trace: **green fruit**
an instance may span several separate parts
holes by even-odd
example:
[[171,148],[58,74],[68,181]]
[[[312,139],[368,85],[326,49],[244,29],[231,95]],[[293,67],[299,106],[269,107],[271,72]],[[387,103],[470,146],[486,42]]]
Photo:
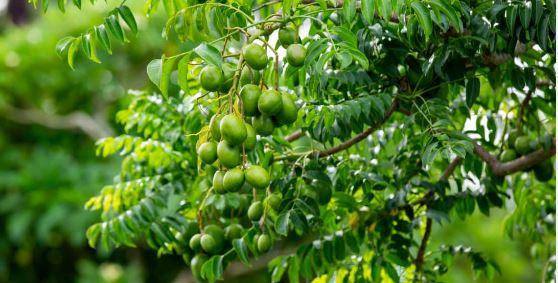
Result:
[[246,116],[255,116],[259,114],[258,107],[258,101],[261,95],[261,91],[259,87],[255,85],[251,84],[246,84],[242,89],[240,93],[241,98],[245,117]]
[[280,29],[278,33],[278,39],[280,44],[285,48],[286,48],[290,45],[296,43],[298,40],[298,36],[297,31],[293,28],[288,27],[286,28]]
[[283,94],[285,95],[282,95],[282,107],[280,111],[276,116],[276,121],[281,125],[286,125],[294,123],[297,119],[298,113],[298,108],[291,97],[287,94]]
[[215,192],[219,194],[223,194],[226,193],[226,190],[224,186],[224,179],[225,173],[222,171],[216,171],[213,177],[213,188]]
[[274,125],[272,119],[265,115],[259,115],[261,116],[253,117],[252,120],[252,124],[255,130],[259,135],[263,136],[267,136],[272,134],[274,129]]
[[202,254],[199,254],[194,256],[190,262],[190,265],[191,271],[193,275],[196,279],[201,281],[202,280],[201,275],[201,270],[204,263],[208,260],[207,256],[206,256]]
[[235,192],[239,190],[242,186],[244,184],[245,176],[244,171],[237,167],[226,172],[223,179],[223,185],[226,191],[231,192]]
[[233,168],[241,164],[241,156],[240,151],[238,147],[229,145],[226,141],[222,140],[224,141],[219,142],[217,148],[217,153],[218,159],[221,164],[227,168]]
[[227,141],[231,145],[238,145],[245,141],[247,135],[246,128],[244,121],[239,117],[232,114],[228,114],[221,119],[220,126],[220,130],[223,140]]
[[282,201],[282,197],[278,194],[274,193],[275,194],[270,194],[270,195],[266,197],[265,202],[268,206],[269,205],[272,209],[277,210],[279,209]]
[[250,67],[256,70],[261,70],[265,68],[268,62],[268,59],[266,51],[263,47],[254,43],[251,43],[244,47],[242,51],[242,56],[243,54],[244,59]]
[[549,160],[542,162],[534,166],[533,169],[536,179],[541,182],[547,182],[552,179],[554,171],[554,163],[553,163]]
[[260,75],[259,71],[253,70],[247,66],[244,66],[241,72],[240,78],[239,82],[241,86],[243,86],[247,84],[258,84],[260,80]]
[[218,253],[220,251],[221,247],[217,242],[213,236],[209,234],[205,234],[201,236],[201,240],[200,241],[202,249],[206,252],[212,254]]
[[223,73],[221,69],[212,65],[210,65],[203,68],[201,72],[199,77],[202,88],[208,91],[215,91],[219,90],[222,86],[224,82],[224,77]]
[[239,224],[231,224],[225,228],[225,238],[230,241],[241,237],[243,232],[243,227]]
[[269,186],[270,181],[270,177],[268,172],[263,167],[256,165],[252,165],[246,170],[245,177],[246,177],[246,181],[252,186],[257,189],[264,189],[268,186]]
[[208,164],[214,163],[217,158],[217,143],[210,141],[211,142],[206,142],[200,145],[197,152],[200,159],[204,162]]
[[229,91],[232,86],[233,82],[234,73],[236,72],[236,65],[232,63],[228,62],[224,63],[223,62],[222,68],[224,77],[224,81],[221,87],[221,92],[225,93]]
[[272,245],[272,242],[270,236],[266,234],[263,234],[259,236],[257,240],[257,246],[258,250],[260,253],[264,253],[270,250]]
[[213,140],[218,141],[220,141],[221,140],[220,123],[222,119],[222,115],[218,114],[217,114],[213,116],[210,121],[210,132],[213,139]]
[[258,221],[261,217],[263,213],[263,206],[261,202],[259,201],[255,201],[257,202],[253,202],[250,206],[247,214],[249,219],[253,221]]
[[194,251],[199,251],[201,248],[201,234],[196,234],[190,239],[189,243],[189,247]]
[[204,234],[208,234],[212,236],[217,244],[220,245],[222,245],[224,241],[224,230],[220,227],[214,224],[211,224],[204,227]]
[[281,93],[275,90],[264,90],[258,100],[258,109],[262,114],[271,115],[277,114],[282,108],[282,97]]
[[244,141],[244,145],[246,150],[251,150],[255,148],[256,142],[257,141],[256,136],[256,132],[254,128],[249,124],[246,124],[247,134],[246,140]]
[[508,135],[507,142],[509,148],[514,148],[515,146],[515,142],[517,138],[519,135],[519,131],[517,130],[511,130]]
[[514,145],[517,152],[522,155],[529,153],[531,151],[531,147],[530,143],[531,141],[529,137],[527,136],[519,136],[515,141]]
[[291,44],[287,49],[287,60],[289,64],[295,67],[299,67],[303,66],[305,61],[306,55],[306,49],[303,45],[299,44]]
[[508,162],[512,160],[516,159],[517,155],[514,149],[508,149],[503,151],[500,158],[502,162]]

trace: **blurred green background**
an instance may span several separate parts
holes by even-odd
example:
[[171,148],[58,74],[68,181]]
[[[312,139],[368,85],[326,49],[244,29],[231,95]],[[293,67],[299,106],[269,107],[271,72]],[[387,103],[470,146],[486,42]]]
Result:
[[[126,90],[146,87],[145,67],[152,58],[159,57],[162,50],[173,50],[176,46],[165,45],[160,35],[164,23],[161,17],[139,18],[140,35],[125,46],[118,46],[112,56],[101,54],[102,65],[78,58],[75,72],[55,53],[56,41],[67,35],[76,35],[89,27],[102,21],[109,5],[101,3],[93,7],[84,4],[86,12],[78,12],[72,6],[64,15],[53,7],[46,15],[39,13],[23,0],[0,0],[0,282],[185,282],[184,272],[185,266],[181,258],[166,256],[158,259],[155,252],[142,248],[105,253],[88,248],[85,238],[85,229],[97,218],[94,214],[83,210],[83,204],[117,173],[118,160],[97,158],[94,154],[95,140],[122,131],[114,121],[115,113],[127,105]],[[436,226],[433,238],[449,244],[470,246],[497,261],[502,269],[502,274],[496,277],[496,282],[534,282],[541,279],[541,266],[533,266],[533,257],[538,255],[528,240],[511,241],[504,233],[504,223],[513,208],[492,211],[491,218],[478,214],[466,220]],[[446,282],[472,282],[474,278],[469,261],[457,259],[455,266],[442,281]],[[261,281],[262,277],[256,274],[244,280]]]

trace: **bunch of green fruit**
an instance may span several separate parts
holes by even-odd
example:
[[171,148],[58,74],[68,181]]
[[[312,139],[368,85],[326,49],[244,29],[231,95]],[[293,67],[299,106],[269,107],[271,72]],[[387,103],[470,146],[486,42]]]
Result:
[[[523,134],[517,130],[513,130],[509,132],[507,142],[508,148],[503,151],[499,159],[503,162],[509,162],[521,156],[530,154],[536,150],[543,148],[545,143],[547,143],[550,136],[543,136],[535,139]],[[552,178],[554,171],[554,167],[552,161],[546,161],[529,168],[534,172],[535,178],[541,182],[547,182]]]

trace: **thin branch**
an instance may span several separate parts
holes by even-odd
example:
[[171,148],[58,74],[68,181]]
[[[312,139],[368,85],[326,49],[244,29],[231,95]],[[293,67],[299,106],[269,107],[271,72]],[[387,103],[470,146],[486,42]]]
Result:
[[426,223],[426,225],[423,237],[418,251],[417,256],[414,262],[415,268],[415,275],[419,274],[422,272],[422,268],[424,263],[424,257],[429,238],[431,234],[432,226],[432,220],[431,218],[427,218]]
[[474,151],[476,155],[480,157],[484,162],[486,162],[491,169],[493,174],[497,176],[505,176],[531,167],[547,159],[552,157],[556,153],[556,149],[555,145],[556,141],[554,140],[551,148],[547,150],[543,149],[538,150],[508,162],[502,163],[494,156],[477,143],[473,143],[474,147]]
[[84,112],[76,111],[66,115],[61,115],[51,114],[39,109],[22,109],[11,106],[2,106],[2,116],[14,122],[25,124],[37,124],[51,129],[70,130],[79,130],[83,132],[94,140],[114,135],[114,132],[110,126],[104,121],[100,121],[100,119],[96,119]]
[[300,138],[304,135],[302,131],[303,130],[298,130],[285,137],[285,140],[289,142],[295,141],[296,140]]

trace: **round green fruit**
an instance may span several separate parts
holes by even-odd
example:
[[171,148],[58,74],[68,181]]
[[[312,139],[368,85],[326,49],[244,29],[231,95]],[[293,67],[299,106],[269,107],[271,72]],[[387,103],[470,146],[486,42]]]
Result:
[[201,247],[201,239],[202,235],[200,234],[196,234],[192,236],[189,242],[189,247],[194,251],[200,251]]
[[275,194],[270,194],[270,195],[266,197],[265,201],[268,206],[277,211],[280,207],[282,200],[282,198],[280,194],[274,193]]
[[246,140],[244,141],[244,145],[246,150],[251,150],[255,148],[257,139],[256,138],[256,132],[254,128],[249,124],[246,124],[247,134]]
[[289,64],[295,67],[299,67],[303,66],[305,61],[306,55],[306,49],[303,45],[299,44],[291,44],[287,49],[287,60]]
[[554,163],[549,160],[542,162],[534,166],[533,169],[536,179],[541,182],[547,182],[552,179],[554,172]]
[[214,236],[213,237],[217,243],[222,243],[224,240],[224,230],[220,227],[214,224],[210,224],[206,226],[205,225],[203,232],[212,236]]
[[230,241],[241,237],[243,232],[243,227],[239,224],[231,224],[225,228],[225,238]]
[[255,85],[251,84],[246,84],[242,89],[240,93],[241,98],[245,117],[246,116],[255,116],[259,114],[258,107],[258,101],[261,95],[261,91],[259,87]]
[[208,260],[207,256],[203,255],[204,254],[199,254],[194,256],[190,262],[190,265],[191,271],[194,277],[198,280],[202,280],[201,274],[201,270],[204,263]]
[[257,246],[258,250],[260,253],[264,253],[270,250],[272,245],[272,242],[270,236],[266,234],[263,234],[259,236],[257,240]]
[[519,131],[514,129],[515,130],[511,130],[508,135],[507,142],[509,148],[514,148],[515,146],[515,142],[517,138],[519,135]]
[[269,174],[266,169],[260,166],[256,165],[251,165],[246,171],[245,175],[247,183],[257,189],[264,189],[268,187],[270,182],[270,178]]
[[201,236],[201,240],[200,241],[202,249],[206,252],[212,254],[218,253],[219,252],[221,248],[213,236],[209,234],[205,234]]
[[282,97],[282,107],[279,113],[276,115],[275,120],[281,125],[286,125],[294,123],[297,119],[298,113],[298,108],[291,97],[287,94],[283,94]]
[[248,65],[255,70],[261,70],[265,68],[268,62],[267,52],[263,47],[254,43],[252,43],[245,46],[242,51],[243,56]]
[[216,171],[213,177],[213,188],[215,192],[219,194],[223,194],[226,193],[226,190],[224,186],[224,179],[225,173],[222,171]]
[[221,69],[215,66],[210,65],[203,68],[201,72],[199,77],[202,88],[208,91],[215,91],[219,90],[222,86],[224,82],[224,77],[223,73]]
[[245,179],[245,175],[243,170],[237,167],[226,172],[223,179],[223,185],[226,191],[231,192],[235,192],[239,190],[242,186],[244,183]]
[[241,86],[243,86],[247,84],[258,84],[260,80],[260,75],[259,71],[253,70],[247,66],[244,66],[241,72],[240,78],[239,82]]
[[290,45],[296,43],[298,40],[298,35],[297,31],[293,28],[289,27],[281,29],[280,29],[278,33],[278,39],[280,44],[285,48],[286,48]]
[[531,151],[531,147],[530,143],[531,141],[529,137],[527,136],[519,136],[515,141],[514,145],[517,152],[522,155],[529,153]]
[[274,125],[272,120],[269,116],[265,115],[259,115],[261,116],[253,117],[252,120],[252,124],[255,130],[259,135],[263,136],[267,136],[272,134],[274,129]]
[[220,141],[221,140],[220,123],[222,119],[223,116],[219,114],[217,114],[213,116],[210,121],[210,132],[213,139],[213,140],[218,141]]
[[232,63],[228,62],[224,63],[223,63],[222,67],[224,79],[224,81],[221,87],[221,92],[225,93],[229,91],[232,86],[233,82],[234,73],[236,72],[236,65]]
[[232,114],[228,114],[221,119],[220,126],[220,130],[223,140],[227,141],[231,145],[238,145],[245,141],[247,135],[246,128],[244,121],[239,117]]
[[511,149],[507,149],[503,151],[500,158],[502,162],[508,162],[513,160],[516,159],[517,155],[515,151],[516,150]]
[[238,147],[229,145],[224,139],[223,141],[219,142],[217,148],[217,153],[218,159],[221,164],[227,168],[233,168],[241,164],[241,156],[240,151]]
[[282,107],[282,96],[280,92],[276,90],[264,90],[258,100],[258,109],[262,114],[271,115],[277,114],[281,111]]
[[204,162],[208,164],[214,163],[217,158],[217,143],[213,142],[214,141],[210,141],[204,143],[200,145],[197,152],[200,159]]
[[260,201],[256,201],[251,204],[248,210],[248,218],[253,221],[258,221],[261,217],[263,213],[263,206],[261,202]]

